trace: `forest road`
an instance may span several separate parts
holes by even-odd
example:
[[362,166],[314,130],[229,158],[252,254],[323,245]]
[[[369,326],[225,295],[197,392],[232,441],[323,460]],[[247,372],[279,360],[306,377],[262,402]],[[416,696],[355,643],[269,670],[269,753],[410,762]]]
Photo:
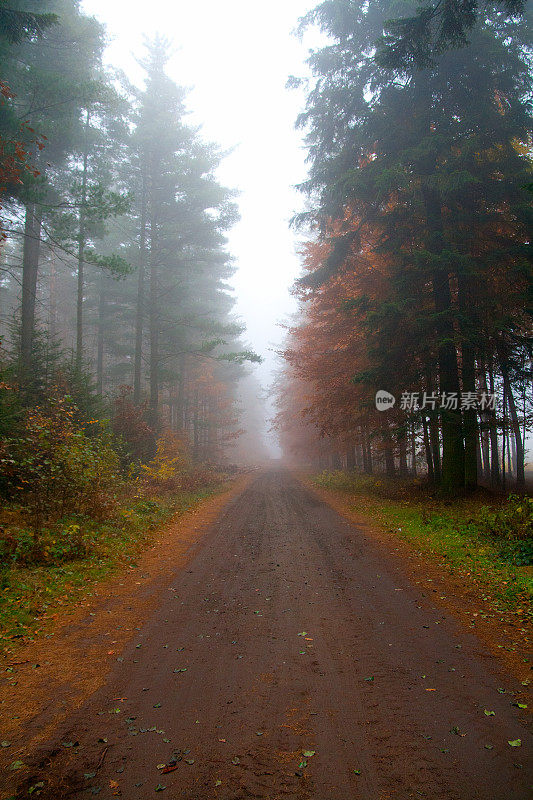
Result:
[[123,653],[104,686],[67,720],[58,737],[41,752],[41,766],[33,768],[32,780],[45,782],[38,797],[61,797],[138,800],[160,796],[175,800],[408,800],[521,800],[532,795],[531,738],[521,711],[512,706],[514,682],[498,677],[497,664],[470,632],[432,605],[431,599],[405,578],[398,560],[381,552],[368,531],[348,523],[284,470],[263,471],[227,507],[208,532],[192,560],[178,573],[165,601]]

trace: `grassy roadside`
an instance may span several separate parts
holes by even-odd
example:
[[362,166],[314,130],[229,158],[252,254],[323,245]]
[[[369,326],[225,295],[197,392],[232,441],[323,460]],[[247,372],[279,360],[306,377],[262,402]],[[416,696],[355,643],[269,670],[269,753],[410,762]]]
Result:
[[323,473],[311,477],[311,483],[326,490],[338,493],[346,500],[349,511],[369,518],[373,524],[407,543],[424,555],[428,556],[444,570],[459,577],[473,587],[485,606],[496,612],[505,611],[515,613],[518,619],[533,618],[533,568],[531,564],[533,549],[531,534],[533,503],[531,499],[512,499],[505,502],[492,500],[489,495],[478,495],[459,499],[453,502],[430,494],[418,485],[336,471]]
[[227,484],[217,483],[192,492],[181,492],[169,497],[152,499],[133,498],[123,503],[110,519],[101,522],[85,517],[47,532],[44,543],[44,553],[49,557],[42,563],[25,562],[24,551],[31,546],[31,534],[21,529],[17,529],[17,549],[14,556],[4,560],[0,568],[0,647],[12,647],[18,641],[31,641],[36,635],[45,631],[60,610],[90,595],[93,585],[124,565],[136,566],[136,559],[153,540],[155,532],[165,523],[183,515],[196,507],[204,500],[222,491]]

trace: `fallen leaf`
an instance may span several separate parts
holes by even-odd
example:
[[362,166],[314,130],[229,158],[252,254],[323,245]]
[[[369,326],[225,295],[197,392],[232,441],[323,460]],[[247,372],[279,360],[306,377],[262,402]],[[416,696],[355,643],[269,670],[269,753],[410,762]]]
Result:
[[521,745],[521,739],[516,739],[514,740],[508,740],[508,744],[513,747],[520,747]]
[[453,726],[450,732],[457,735],[464,737],[467,735],[465,733],[461,733],[458,727],[457,726]]
[[495,712],[494,711],[490,711],[486,709],[484,711],[485,716],[495,716]]
[[304,750],[303,752],[303,756],[307,758],[314,756],[316,751],[312,750]]
[[169,763],[168,765],[163,767],[161,774],[166,774],[171,772],[177,769],[179,764],[175,763]]

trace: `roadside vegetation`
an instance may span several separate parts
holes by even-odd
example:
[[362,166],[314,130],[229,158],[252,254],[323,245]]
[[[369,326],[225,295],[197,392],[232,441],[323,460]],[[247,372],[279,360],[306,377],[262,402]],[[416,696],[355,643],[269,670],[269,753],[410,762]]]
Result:
[[220,487],[227,476],[222,467],[193,464],[185,439],[165,428],[154,435],[125,390],[114,404],[110,418],[89,418],[64,385],[58,384],[32,406],[26,409],[13,398],[11,431],[6,431],[0,446],[0,491],[3,501],[0,512],[0,641],[5,645],[30,637],[43,627],[58,608],[86,595],[94,582],[103,578],[120,565],[133,565],[138,554],[151,540],[155,529],[170,518],[184,513]]
[[476,586],[483,600],[495,609],[509,610],[524,616],[533,614],[533,498],[510,495],[506,498],[497,498],[485,492],[454,499],[453,505],[448,498],[428,488],[426,483],[389,479],[385,476],[369,476],[339,470],[322,472],[312,478],[314,485],[346,495],[351,510],[371,518],[372,522],[411,545],[423,554],[436,557],[449,572],[458,574]]

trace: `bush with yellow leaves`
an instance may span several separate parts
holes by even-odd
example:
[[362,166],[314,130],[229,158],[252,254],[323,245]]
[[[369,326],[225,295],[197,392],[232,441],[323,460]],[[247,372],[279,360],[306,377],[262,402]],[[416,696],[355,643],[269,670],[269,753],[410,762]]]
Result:
[[146,488],[166,492],[175,491],[181,489],[191,469],[191,461],[184,441],[176,432],[166,429],[162,433],[156,442],[156,454],[150,462],[141,466],[139,480]]

